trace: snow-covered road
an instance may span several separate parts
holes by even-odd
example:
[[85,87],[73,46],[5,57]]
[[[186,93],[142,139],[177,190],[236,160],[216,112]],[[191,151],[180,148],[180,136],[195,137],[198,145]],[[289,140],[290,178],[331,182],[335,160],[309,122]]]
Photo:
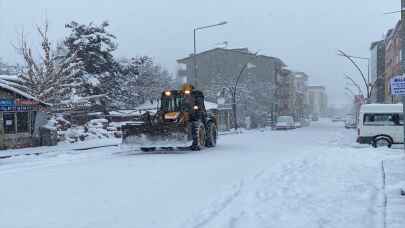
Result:
[[309,127],[290,131],[252,131],[237,135],[230,135],[221,137],[217,148],[185,154],[147,155],[130,155],[116,154],[121,148],[103,148],[86,152],[56,154],[25,159],[0,160],[0,227],[48,228],[71,227],[79,228],[130,227],[189,228],[196,227],[253,227],[302,228],[319,227],[382,227],[383,211],[381,161],[386,154],[386,150],[375,150],[368,147],[359,147],[354,143],[355,131],[344,129],[341,123],[336,124],[324,120]]

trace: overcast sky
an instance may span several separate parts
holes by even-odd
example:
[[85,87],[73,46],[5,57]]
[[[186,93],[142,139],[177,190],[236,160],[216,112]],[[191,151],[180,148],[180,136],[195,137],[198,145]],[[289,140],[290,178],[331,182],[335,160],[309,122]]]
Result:
[[111,32],[117,36],[119,44],[116,56],[125,56],[150,55],[174,74],[176,67],[176,59],[184,57],[193,51],[192,33],[193,27],[215,23],[226,20],[229,24],[222,27],[198,32],[198,51],[214,48],[218,42],[228,41],[230,48],[247,47],[253,51],[260,50],[260,53],[281,58],[291,69],[305,72],[310,75],[310,84],[326,86],[332,103],[339,104],[349,101],[344,91],[345,84],[342,73],[350,73],[360,82],[360,77],[347,61],[335,55],[338,48],[354,55],[369,56],[369,47],[371,42],[382,38],[387,29],[394,26],[400,15],[382,15],[387,11],[393,11],[400,8],[400,0],[341,0],[337,1],[319,0],[198,0],[80,0],[0,0],[0,57],[11,63],[20,61],[11,44],[16,38],[16,31],[23,29],[34,38],[33,25],[40,23],[47,17],[51,25],[51,36],[56,40],[62,39],[66,32],[63,25],[72,20],[83,23],[109,21],[111,25]]

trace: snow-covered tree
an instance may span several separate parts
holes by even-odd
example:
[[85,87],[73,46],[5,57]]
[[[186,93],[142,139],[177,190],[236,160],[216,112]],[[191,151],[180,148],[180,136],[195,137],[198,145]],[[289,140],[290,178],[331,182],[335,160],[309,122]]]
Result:
[[129,59],[123,59],[119,61],[120,65],[120,73],[118,77],[118,81],[121,89],[121,95],[116,96],[115,103],[120,106],[124,106],[128,108],[132,108],[146,102],[155,100],[159,98],[163,90],[172,87],[173,82],[167,70],[165,70],[160,66],[155,64],[152,58],[147,56],[138,57]]
[[44,101],[52,103],[62,99],[68,95],[72,88],[72,79],[77,71],[73,70],[78,66],[73,62],[77,55],[73,55],[69,58],[66,58],[62,60],[58,60],[57,57],[56,52],[49,38],[48,33],[49,27],[48,22],[45,22],[43,26],[37,26],[37,31],[40,37],[41,44],[40,53],[35,53],[23,33],[20,34],[20,43],[17,47],[18,52],[22,55],[25,65],[19,77],[22,84],[17,86],[28,93]]
[[107,31],[108,22],[104,22],[100,25],[96,25],[92,23],[88,24],[80,24],[74,21],[66,25],[66,28],[70,29],[70,33],[64,42],[67,49],[66,58],[70,59],[74,57],[74,62],[76,66],[80,66],[77,80],[82,84],[81,88],[78,92],[83,96],[102,94],[105,93],[111,95],[119,89],[116,82],[117,63],[115,61],[112,52],[116,50],[117,46],[115,42],[116,37]]

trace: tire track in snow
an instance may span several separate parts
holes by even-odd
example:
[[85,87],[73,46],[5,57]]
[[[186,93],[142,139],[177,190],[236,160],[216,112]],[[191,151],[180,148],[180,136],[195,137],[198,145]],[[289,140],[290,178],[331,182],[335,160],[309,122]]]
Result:
[[191,222],[191,223],[195,225],[186,225],[182,227],[186,228],[201,228],[206,226],[207,225],[214,219],[221,214],[221,212],[227,208],[240,194],[244,185],[244,181],[242,180],[238,185],[234,186],[230,192],[223,197],[222,198],[222,199],[215,202],[207,209],[199,213]]
[[[259,227],[366,227],[379,227],[377,218],[380,211],[379,202],[379,180],[374,178],[378,175],[379,167],[370,163],[363,168],[361,156],[357,156],[338,147],[310,157],[304,157],[284,163],[265,171],[260,172],[245,181],[235,190],[226,197],[204,210],[184,227],[200,228],[205,227],[226,227],[230,228]],[[331,154],[337,154],[344,156],[340,159],[330,159]],[[298,223],[288,224],[292,221],[298,221]]]

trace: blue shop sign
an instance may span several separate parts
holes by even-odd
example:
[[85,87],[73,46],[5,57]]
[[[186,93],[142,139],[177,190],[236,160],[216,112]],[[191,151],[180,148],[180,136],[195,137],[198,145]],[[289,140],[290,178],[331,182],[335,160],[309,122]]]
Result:
[[34,108],[30,106],[0,106],[0,111],[11,112],[21,112],[30,111],[34,110]]
[[12,107],[16,106],[16,104],[15,100],[11,99],[0,99],[0,108],[5,107]]

